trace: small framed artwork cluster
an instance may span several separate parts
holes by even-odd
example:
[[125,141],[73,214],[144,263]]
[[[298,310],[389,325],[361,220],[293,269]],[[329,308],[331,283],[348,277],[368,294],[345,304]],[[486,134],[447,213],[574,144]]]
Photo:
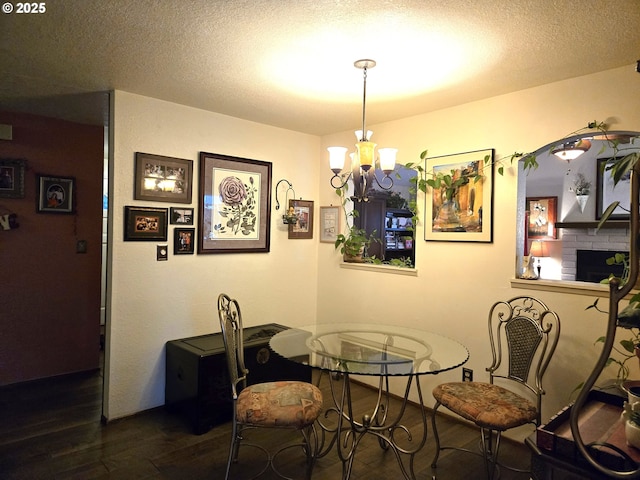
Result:
[[[135,178],[134,199],[159,202],[190,204],[192,200],[193,161],[189,160],[138,152],[135,155]],[[194,254],[195,228],[184,228],[194,224],[194,208],[187,206],[163,208],[155,207],[125,206],[124,219],[124,241],[143,241],[164,242],[168,240],[169,225],[175,225],[173,232],[173,255]]]
[[[178,255],[189,254],[244,253],[269,252],[270,244],[272,163],[268,162],[211,153],[201,152],[199,168],[198,219],[197,228],[193,226],[195,221],[193,208],[186,205],[167,208],[126,206],[124,218],[124,241],[167,241],[169,225],[173,225],[173,254]],[[135,178],[134,199],[139,200],[188,204],[192,203],[193,161],[139,152],[135,156]],[[312,238],[313,228],[313,201],[297,201],[293,207],[301,220],[289,232],[289,238]]]

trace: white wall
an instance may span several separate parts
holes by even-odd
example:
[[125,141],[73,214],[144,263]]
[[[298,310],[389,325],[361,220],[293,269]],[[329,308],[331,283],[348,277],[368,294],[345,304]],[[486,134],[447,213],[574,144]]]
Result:
[[[292,182],[297,196],[307,200],[318,200],[319,138],[123,92],[116,91],[114,97],[112,171],[110,254],[106,384],[107,395],[103,414],[110,420],[164,404],[165,346],[166,341],[220,331],[215,304],[219,293],[226,292],[240,301],[246,326],[280,322],[292,326],[315,322],[317,294],[317,255],[318,231],[316,225],[313,240],[287,240],[287,231],[281,220],[282,209],[276,212],[272,207],[270,253],[238,254],[170,255],[167,262],[156,262],[156,242],[123,242],[123,210],[125,205],[142,205],[159,207],[180,206],[167,203],[133,201],[134,157],[136,151],[194,160],[193,207],[198,210],[198,154],[203,151],[272,162],[272,194],[278,179],[285,178]],[[169,251],[173,252],[172,231],[169,227]]]
[[[530,293],[538,297],[559,313],[562,323],[562,336],[546,380],[547,395],[543,407],[543,419],[548,418],[569,402],[570,393],[590,372],[601,349],[601,344],[594,346],[594,340],[605,333],[607,316],[584,308],[594,301],[588,296],[511,289],[509,281],[515,272],[517,172],[515,167],[505,169],[504,176],[496,175],[494,185],[494,238],[491,244],[469,243],[425,242],[422,224],[416,231],[416,255],[417,277],[342,269],[331,245],[319,244],[318,321],[342,320],[381,321],[427,329],[458,339],[470,349],[470,359],[467,366],[473,369],[476,380],[488,379],[485,370],[490,361],[486,316],[491,304],[497,300]],[[496,159],[516,152],[530,152],[587,125],[589,121],[616,118],[613,129],[640,130],[640,77],[630,66],[593,75],[582,77],[380,125],[369,126],[374,133],[373,140],[380,146],[399,147],[398,159],[402,163],[419,161],[419,153],[428,148],[430,157],[490,148],[495,148]],[[461,372],[456,370],[425,379],[423,389],[428,395],[428,405],[434,404],[430,392],[437,383],[461,379]],[[320,196],[322,205],[335,201],[335,197],[328,185],[330,174],[325,157],[321,166]],[[322,146],[353,143],[351,131],[323,137]],[[418,198],[418,205],[424,205],[424,198]]]

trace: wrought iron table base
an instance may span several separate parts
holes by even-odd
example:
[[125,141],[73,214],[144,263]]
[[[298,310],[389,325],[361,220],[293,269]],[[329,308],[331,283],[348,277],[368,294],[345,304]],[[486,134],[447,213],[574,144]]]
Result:
[[[406,376],[406,386],[399,410],[395,417],[391,418],[389,408],[390,397],[388,376],[384,375],[379,377],[376,401],[369,413],[363,414],[361,420],[357,421],[354,416],[350,376],[348,372],[327,374],[334,406],[325,409],[324,420],[318,419],[320,440],[319,458],[324,457],[335,448],[342,463],[342,479],[347,480],[351,476],[357,448],[367,433],[376,437],[381,449],[393,451],[404,478],[408,480],[415,480],[414,457],[425,445],[427,434],[427,417],[418,375]],[[415,438],[410,429],[401,423],[409,401],[409,396],[414,379],[418,396],[422,425],[421,437]],[[404,442],[410,444],[408,447],[399,445],[397,435],[402,435]],[[342,391],[337,391],[336,382],[342,379]],[[331,425],[326,421],[335,416],[335,425]],[[318,379],[319,385],[326,372],[322,372]]]

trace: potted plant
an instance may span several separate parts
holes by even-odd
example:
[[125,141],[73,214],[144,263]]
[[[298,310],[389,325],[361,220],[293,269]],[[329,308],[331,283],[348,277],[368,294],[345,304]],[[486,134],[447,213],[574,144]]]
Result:
[[370,235],[367,235],[366,231],[351,225],[347,234],[338,234],[335,243],[335,249],[339,248],[345,262],[352,263],[364,263],[364,255],[366,248],[374,241],[378,239],[374,237],[375,231]]
[[343,260],[348,263],[364,263],[364,258],[366,254],[366,250],[373,241],[380,241],[376,236],[377,232],[375,229],[370,235],[363,229],[356,227],[353,220],[358,214],[358,210],[352,209],[349,213],[346,208],[347,203],[350,199],[346,196],[346,187],[336,189],[336,194],[340,196],[343,210],[348,230],[346,234],[338,234],[334,243],[335,249],[339,249],[341,254],[343,254]]

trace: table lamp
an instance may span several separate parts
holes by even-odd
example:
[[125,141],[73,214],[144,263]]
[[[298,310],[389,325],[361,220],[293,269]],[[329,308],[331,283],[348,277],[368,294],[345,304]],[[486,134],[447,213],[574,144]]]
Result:
[[545,242],[538,240],[532,242],[530,250],[530,256],[537,258],[537,266],[538,278],[540,278],[541,267],[540,258],[549,256],[547,246]]

